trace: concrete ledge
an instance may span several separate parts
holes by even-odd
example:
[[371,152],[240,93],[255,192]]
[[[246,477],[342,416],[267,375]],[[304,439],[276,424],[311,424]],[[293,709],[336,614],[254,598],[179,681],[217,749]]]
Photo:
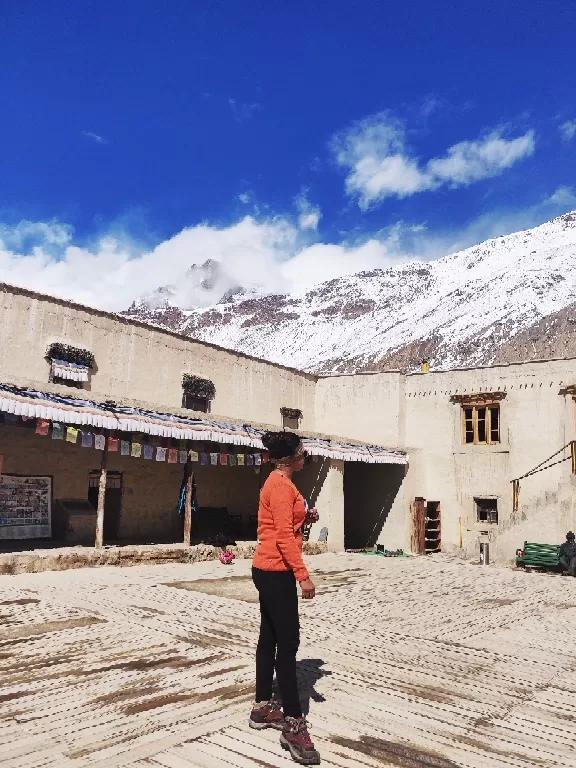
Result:
[[[105,548],[101,550],[79,547],[39,550],[0,554],[0,575],[8,575],[104,566],[130,566],[146,564],[193,563],[217,559],[222,552],[221,548],[203,545],[198,545],[187,548],[180,544],[175,545],[140,545]],[[235,554],[237,559],[252,559],[256,547],[256,543],[241,543],[234,547],[227,548]],[[325,553],[327,549],[325,544],[307,542],[303,546],[303,554],[312,555]]]

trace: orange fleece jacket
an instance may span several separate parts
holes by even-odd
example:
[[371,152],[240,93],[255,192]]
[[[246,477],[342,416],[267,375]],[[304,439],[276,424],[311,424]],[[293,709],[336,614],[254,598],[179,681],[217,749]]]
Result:
[[273,471],[268,478],[261,489],[258,516],[258,543],[253,562],[253,567],[266,571],[293,571],[297,581],[302,582],[310,577],[302,559],[302,550],[303,536],[301,530],[306,514],[304,499],[290,480],[277,472]]

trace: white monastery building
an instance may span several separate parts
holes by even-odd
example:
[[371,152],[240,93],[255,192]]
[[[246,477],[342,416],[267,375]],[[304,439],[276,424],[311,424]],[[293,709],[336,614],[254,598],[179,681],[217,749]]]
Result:
[[271,468],[259,438],[266,429],[292,428],[302,434],[309,456],[305,470],[294,479],[310,504],[317,506],[321,519],[310,531],[311,542],[327,527],[329,549],[364,549],[378,545],[407,552],[457,551],[476,557],[481,539],[491,542],[491,558],[509,562],[526,541],[561,544],[567,530],[576,528],[574,457],[576,360],[550,360],[462,370],[368,373],[319,377],[250,357],[118,316],[0,283],[0,539],[4,548],[28,538],[94,545],[99,530],[104,543],[158,543],[183,541],[182,498],[191,505],[191,541],[200,541],[225,531],[237,540],[254,540],[259,489]]

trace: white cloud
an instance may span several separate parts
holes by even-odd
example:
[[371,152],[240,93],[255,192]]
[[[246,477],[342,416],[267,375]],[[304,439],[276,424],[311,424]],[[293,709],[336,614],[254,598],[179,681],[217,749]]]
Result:
[[571,141],[572,139],[576,137],[576,120],[573,120],[565,122],[559,126],[559,130],[561,134],[562,139],[567,142]]
[[417,193],[436,189],[442,186],[455,187],[468,185],[477,181],[498,175],[518,161],[534,152],[535,142],[533,130],[513,139],[502,138],[502,130],[496,130],[476,141],[464,141],[449,147],[445,155],[431,160],[424,164],[411,154],[406,144],[406,130],[403,123],[387,113],[381,113],[356,124],[352,129],[336,136],[332,143],[337,163],[347,170],[346,189],[348,195],[358,199],[361,208],[366,209],[371,205],[392,196],[403,198]]
[[240,103],[230,97],[228,100],[234,119],[238,122],[246,122],[252,118],[263,107],[258,103]]
[[245,192],[244,193],[240,193],[238,196],[239,201],[243,203],[244,204],[249,204],[250,202],[250,197],[249,193]]
[[[306,244],[299,229],[286,218],[259,220],[247,216],[230,226],[221,228],[202,224],[186,229],[149,250],[135,251],[134,241],[129,238],[103,237],[89,248],[74,244],[70,239],[62,240],[57,253],[53,252],[51,229],[47,229],[47,238],[25,250],[6,244],[18,242],[16,235],[0,243],[0,281],[109,310],[125,310],[134,299],[151,293],[161,286],[173,286],[173,301],[184,308],[218,302],[225,291],[238,286],[270,292],[303,292],[319,282],[366,269],[387,268],[406,257],[397,251],[396,240],[385,235],[355,244]],[[220,262],[216,283],[208,290],[200,285],[204,276],[202,270],[188,271],[193,264],[201,265],[210,259]],[[38,223],[37,233],[45,226]],[[62,232],[70,233],[69,228],[63,227]]]
[[299,213],[299,228],[302,230],[317,230],[321,215],[319,207],[312,205],[308,199],[308,189],[303,188],[299,194],[294,198],[295,206]]
[[97,143],[102,144],[106,144],[109,142],[105,138],[93,132],[87,131],[83,131],[82,134],[87,138]]
[[66,246],[70,241],[73,233],[71,228],[56,221],[46,222],[35,222],[23,220],[13,227],[0,223],[0,248],[6,247],[18,249],[35,245],[52,246]]
[[558,206],[564,210],[566,210],[572,206],[576,207],[576,195],[571,187],[561,186],[555,190],[555,192],[543,201],[545,205]]
[[[258,218],[246,216],[230,226],[218,227],[203,223],[186,229],[151,248],[141,245],[141,240],[124,235],[104,235],[87,246],[75,242],[72,228],[57,222],[20,222],[17,226],[0,225],[0,281],[25,287],[107,310],[124,310],[135,299],[149,294],[164,286],[172,286],[173,302],[181,307],[206,306],[217,302],[227,290],[239,286],[269,292],[302,292],[321,282],[365,270],[385,269],[411,259],[432,259],[467,247],[492,237],[535,226],[576,206],[574,191],[567,187],[560,187],[541,201],[523,210],[499,210],[488,212],[458,229],[450,231],[429,231],[424,224],[397,223],[375,235],[366,235],[354,241],[309,244],[309,238],[291,218]],[[191,265],[201,265],[211,259],[220,263],[211,288],[203,286],[207,270],[190,270]]]

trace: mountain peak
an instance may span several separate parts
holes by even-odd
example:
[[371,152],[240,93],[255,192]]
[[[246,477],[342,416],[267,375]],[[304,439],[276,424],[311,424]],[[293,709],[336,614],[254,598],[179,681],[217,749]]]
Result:
[[[302,296],[263,295],[223,283],[218,263],[211,260],[191,268],[187,276],[196,287],[220,297],[205,308],[182,306],[185,311],[178,310],[177,291],[169,285],[155,292],[151,303],[148,298],[135,302],[126,314],[177,330],[188,335],[266,359],[315,372],[351,371],[366,368],[415,368],[424,357],[433,365],[446,367],[485,364],[530,352],[522,340],[530,328],[546,329],[545,318],[568,309],[576,296],[576,210],[535,228],[495,238],[434,261],[412,261],[389,269],[364,272],[319,284]],[[574,326],[560,317],[556,325],[565,336]],[[572,335],[562,347],[571,349]],[[540,354],[549,347],[540,345]]]

